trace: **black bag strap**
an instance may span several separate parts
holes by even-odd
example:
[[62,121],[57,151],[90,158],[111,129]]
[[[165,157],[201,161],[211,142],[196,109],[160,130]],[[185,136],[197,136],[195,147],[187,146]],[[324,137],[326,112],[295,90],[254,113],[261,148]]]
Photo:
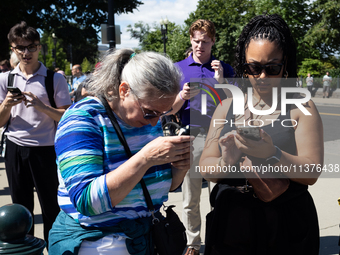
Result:
[[8,76],[8,86],[12,87],[13,86],[14,76],[16,74],[14,74],[10,72]]
[[51,105],[53,108],[57,108],[54,99],[54,85],[53,80],[54,76],[54,72],[48,69],[47,70],[47,76],[45,78],[45,87],[48,95],[49,101]]
[[[124,135],[119,125],[117,120],[112,111],[112,110],[108,104],[107,100],[102,96],[98,96],[105,108],[109,118],[117,134],[119,139],[123,146],[128,157],[132,157],[132,154],[126,140]],[[147,206],[153,217],[154,217],[154,210],[155,212],[154,206],[152,202],[152,200],[145,183],[143,179],[141,179],[140,182],[141,185],[143,190],[143,194],[144,194]]]

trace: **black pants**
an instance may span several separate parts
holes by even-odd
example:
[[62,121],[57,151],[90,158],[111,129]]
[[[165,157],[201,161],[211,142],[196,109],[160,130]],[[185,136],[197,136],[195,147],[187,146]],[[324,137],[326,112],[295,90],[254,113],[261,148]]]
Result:
[[[13,203],[21,204],[27,208],[33,216],[34,202],[34,187],[35,187],[39,200],[41,208],[44,227],[44,238],[48,245],[48,234],[60,210],[57,200],[58,179],[57,174],[56,158],[54,146],[28,147],[19,146],[7,139],[6,144],[5,166],[11,195]],[[28,234],[34,235],[34,224]]]

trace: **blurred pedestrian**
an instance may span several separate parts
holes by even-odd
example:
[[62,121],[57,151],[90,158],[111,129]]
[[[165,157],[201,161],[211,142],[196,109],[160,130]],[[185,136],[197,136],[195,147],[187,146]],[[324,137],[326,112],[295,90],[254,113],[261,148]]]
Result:
[[[12,71],[13,76],[13,86],[21,90],[20,93],[11,93],[7,89],[9,73],[0,73],[0,127],[7,126],[5,134],[7,138],[6,143],[5,162],[6,170],[12,202],[20,204],[26,207],[34,217],[34,189],[36,190],[41,208],[44,227],[44,239],[48,243],[48,233],[60,209],[57,202],[57,195],[58,181],[54,140],[57,124],[64,112],[71,104],[66,81],[62,75],[48,70],[38,59],[41,48],[39,32],[34,28],[29,26],[23,21],[11,28],[8,37],[11,48],[17,55],[20,61],[19,65]],[[28,234],[34,235],[34,224]]]
[[[67,82],[70,98],[73,94],[73,89],[71,85],[72,84],[70,84]],[[67,81],[67,78],[64,71],[59,69],[58,67],[59,70],[55,71],[58,73],[62,74],[66,80]]]
[[12,50],[10,57],[10,61],[11,69],[14,69],[19,63],[20,62],[15,52],[13,51]]
[[310,73],[308,73],[307,76],[306,81],[307,87],[311,94],[312,93],[313,85],[313,81],[314,83],[313,76],[312,78]]
[[86,79],[86,75],[84,74],[83,74],[81,65],[77,64],[72,67],[72,74],[74,78],[73,79],[73,83],[72,85],[74,90],[76,91],[80,83]]
[[11,66],[9,60],[5,59],[5,60],[0,61],[0,73],[5,72],[7,72],[11,70]]
[[327,98],[329,98],[330,86],[332,81],[332,77],[330,75],[329,77],[329,72],[326,72],[326,74],[323,78],[323,97],[324,99],[326,95]]

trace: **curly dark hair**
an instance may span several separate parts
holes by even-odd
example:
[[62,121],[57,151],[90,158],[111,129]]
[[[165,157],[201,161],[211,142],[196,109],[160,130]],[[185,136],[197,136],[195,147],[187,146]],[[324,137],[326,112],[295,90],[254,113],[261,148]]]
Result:
[[235,60],[234,65],[236,77],[242,77],[244,73],[243,63],[245,63],[245,53],[252,39],[257,40],[265,39],[271,42],[275,41],[279,47],[283,52],[283,56],[285,60],[285,64],[283,74],[284,75],[288,72],[288,78],[296,78],[297,76],[296,49],[296,45],[289,28],[286,22],[278,14],[274,14],[270,15],[265,14],[253,17],[250,21],[243,29],[239,37],[235,50]]

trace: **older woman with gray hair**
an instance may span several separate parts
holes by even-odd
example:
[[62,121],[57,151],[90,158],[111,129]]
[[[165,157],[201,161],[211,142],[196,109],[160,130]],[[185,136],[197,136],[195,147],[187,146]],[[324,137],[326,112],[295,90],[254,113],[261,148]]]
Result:
[[[70,107],[65,113],[59,123],[55,141],[60,186],[59,184],[58,200],[61,210],[50,232],[49,255],[73,254],[153,254],[153,249],[150,231],[151,215],[146,205],[140,180],[144,180],[156,210],[168,199],[168,192],[177,188],[181,183],[190,165],[190,151],[192,144],[192,136],[163,137],[159,117],[169,112],[179,90],[180,73],[171,60],[157,53],[147,52],[136,54],[131,49],[121,49],[108,53],[89,80],[87,91],[89,96]],[[102,100],[106,101],[116,119],[134,156],[128,157],[111,122]]]

